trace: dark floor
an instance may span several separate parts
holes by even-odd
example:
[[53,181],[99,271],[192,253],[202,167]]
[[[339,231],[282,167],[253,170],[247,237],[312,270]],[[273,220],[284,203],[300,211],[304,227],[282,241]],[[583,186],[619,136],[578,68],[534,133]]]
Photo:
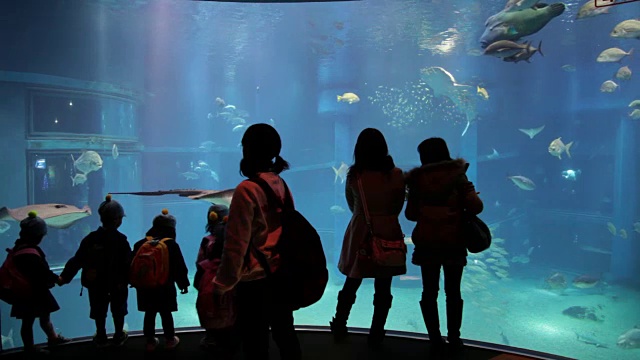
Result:
[[[325,331],[301,330],[299,334],[305,360],[349,360],[360,359],[409,360],[418,359],[423,360],[428,359],[428,340],[401,337],[397,337],[391,334],[386,338],[382,349],[375,351],[369,349],[366,344],[366,335],[357,333],[351,334],[349,341],[343,344],[336,344],[332,341],[331,334]],[[131,335],[129,341],[121,348],[95,349],[91,341],[75,341],[53,350],[46,358],[53,359],[73,359],[82,358],[94,360],[138,357],[142,358],[167,359],[213,359],[212,354],[201,349],[199,343],[204,333],[194,330],[179,333],[181,342],[178,348],[172,352],[165,351],[161,345],[154,354],[144,354],[144,337]],[[563,359],[559,357],[546,357],[540,354],[533,354],[529,356],[511,354],[506,352],[481,348],[482,344],[469,341],[462,354],[456,357],[446,356],[442,359],[495,360]],[[4,360],[28,358],[20,351],[9,351],[0,355]],[[272,342],[271,349],[271,359],[279,359],[277,349]],[[235,358],[241,359],[241,355]]]

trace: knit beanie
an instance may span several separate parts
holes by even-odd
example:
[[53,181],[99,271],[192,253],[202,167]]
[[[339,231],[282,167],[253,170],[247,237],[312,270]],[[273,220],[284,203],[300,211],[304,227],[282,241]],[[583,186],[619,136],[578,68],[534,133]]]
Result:
[[105,198],[105,201],[102,202],[99,207],[98,210],[101,220],[106,219],[110,220],[115,219],[126,216],[123,208],[120,203],[115,200],[114,201],[109,193]]
[[20,222],[20,226],[21,230],[19,234],[20,238],[25,239],[36,239],[45,236],[47,233],[47,226],[45,222],[42,218],[38,217],[36,211],[30,211],[27,217]]
[[207,215],[207,221],[210,226],[212,226],[221,221],[226,223],[226,218],[228,217],[229,211],[228,207],[224,205],[212,205],[209,209]]
[[153,227],[170,227],[175,228],[177,222],[175,217],[169,214],[169,212],[167,208],[163,209],[161,214],[156,216],[153,220],[153,224],[152,222]]

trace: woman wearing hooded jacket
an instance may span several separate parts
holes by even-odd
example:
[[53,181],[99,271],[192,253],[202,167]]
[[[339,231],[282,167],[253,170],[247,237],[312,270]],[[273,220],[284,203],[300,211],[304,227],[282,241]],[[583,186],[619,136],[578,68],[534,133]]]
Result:
[[444,270],[444,284],[446,299],[447,329],[448,333],[447,340],[452,350],[458,350],[463,345],[460,338],[463,304],[460,288],[463,270],[467,262],[467,252],[461,225],[463,211],[478,215],[483,209],[483,204],[474,186],[467,178],[466,171],[469,165],[463,158],[452,159],[445,141],[440,138],[431,138],[424,140],[418,147],[422,167],[411,170],[407,175],[408,198],[405,214],[408,220],[417,222],[412,235],[412,240],[415,246],[412,263],[421,267],[423,290],[420,305],[425,324],[434,350],[438,351],[442,349],[444,344],[440,331],[437,300],[439,288],[440,268]]

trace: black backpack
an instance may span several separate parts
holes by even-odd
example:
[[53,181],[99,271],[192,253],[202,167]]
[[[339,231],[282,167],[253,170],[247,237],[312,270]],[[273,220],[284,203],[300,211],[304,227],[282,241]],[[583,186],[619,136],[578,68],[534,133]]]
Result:
[[307,221],[305,217],[294,208],[287,184],[283,181],[286,194],[284,204],[264,179],[258,177],[249,180],[259,185],[267,196],[270,209],[281,208],[281,219],[282,233],[274,250],[280,255],[280,266],[277,271],[272,274],[265,255],[252,245],[256,257],[269,276],[273,278],[276,289],[292,311],[310,306],[320,300],[324,293],[329,278],[325,255],[320,237],[314,227]]

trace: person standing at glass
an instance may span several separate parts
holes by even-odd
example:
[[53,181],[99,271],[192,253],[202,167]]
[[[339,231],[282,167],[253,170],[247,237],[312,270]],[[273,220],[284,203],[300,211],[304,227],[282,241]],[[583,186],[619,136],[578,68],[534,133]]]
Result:
[[396,167],[392,158],[389,154],[385,138],[379,130],[372,128],[366,128],[359,134],[354,151],[354,164],[349,168],[346,178],[345,195],[352,217],[345,233],[338,268],[347,277],[342,289],[338,294],[338,301],[335,315],[330,323],[330,328],[335,340],[339,342],[345,339],[348,333],[346,324],[352,307],[356,299],[356,293],[364,278],[373,278],[375,291],[373,300],[374,310],[368,341],[369,346],[376,347],[382,343],[385,333],[384,327],[393,299],[391,292],[392,277],[406,273],[406,265],[398,266],[382,266],[377,264],[369,257],[360,254],[367,241],[371,241],[362,203],[362,197],[359,190],[358,179],[361,183],[375,235],[389,239],[400,239],[404,237],[398,218],[404,205],[405,193],[404,176],[402,170]]
[[421,267],[423,290],[420,305],[433,350],[437,352],[443,350],[444,344],[440,331],[437,299],[439,290],[440,268],[444,270],[444,286],[446,298],[447,329],[448,333],[447,340],[452,351],[458,351],[463,345],[460,335],[463,307],[463,302],[460,289],[463,270],[467,262],[467,252],[461,226],[462,215],[465,211],[475,215],[483,211],[483,204],[473,184],[467,179],[466,172],[469,165],[463,158],[452,159],[445,141],[441,138],[429,138],[420,143],[418,150],[422,166],[411,170],[407,175],[408,196],[405,214],[408,220],[417,222],[412,234],[412,240],[415,246],[412,263]]

